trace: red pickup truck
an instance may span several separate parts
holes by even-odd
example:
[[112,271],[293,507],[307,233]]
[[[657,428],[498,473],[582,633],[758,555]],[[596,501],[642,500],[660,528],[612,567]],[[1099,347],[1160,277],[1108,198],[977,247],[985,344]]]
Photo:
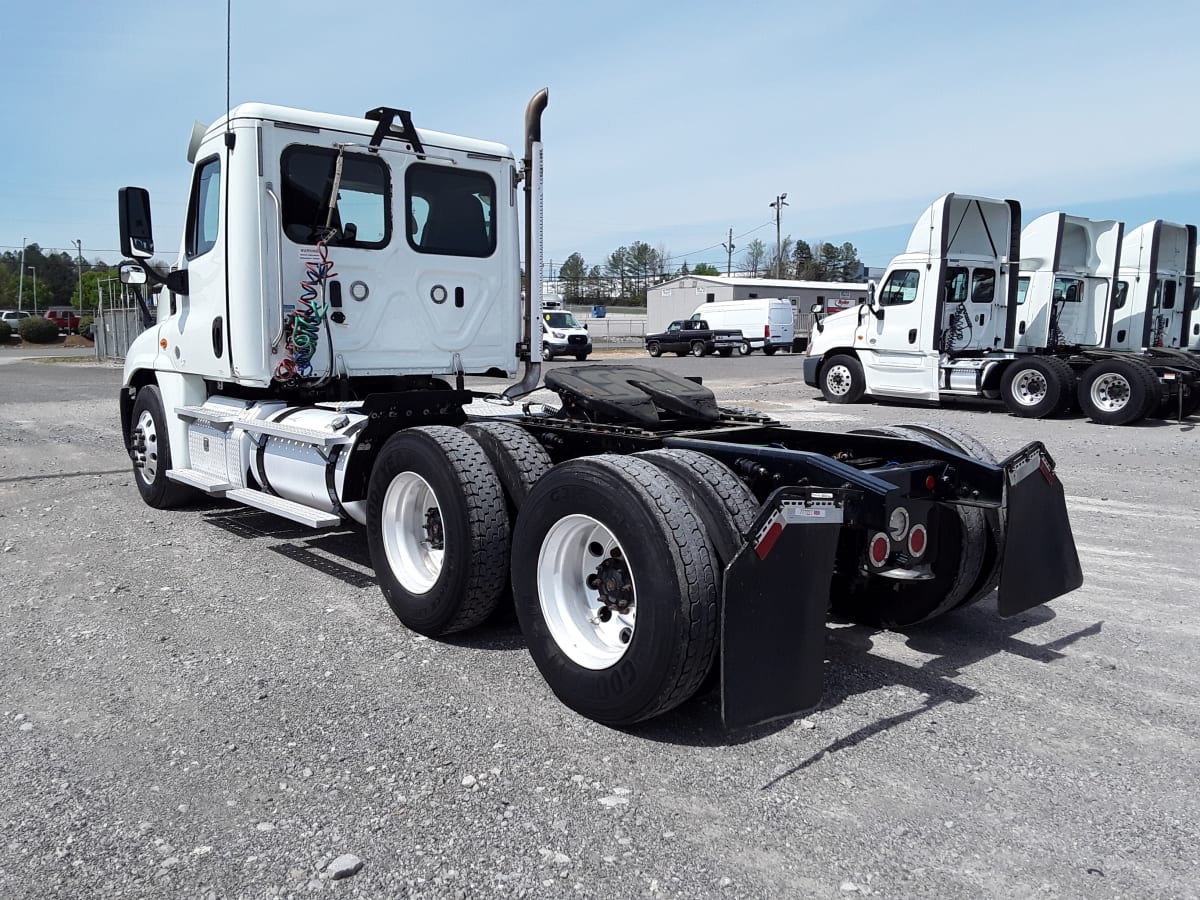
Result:
[[55,323],[61,331],[71,334],[79,332],[80,312],[71,307],[49,307],[44,314],[45,318]]

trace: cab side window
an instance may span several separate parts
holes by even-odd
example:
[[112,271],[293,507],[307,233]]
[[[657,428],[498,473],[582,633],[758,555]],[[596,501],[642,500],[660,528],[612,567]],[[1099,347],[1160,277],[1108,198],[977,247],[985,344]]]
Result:
[[1118,281],[1113,306],[1114,310],[1122,309],[1126,304],[1128,296],[1129,283],[1125,281]]
[[915,301],[917,297],[920,276],[918,270],[897,270],[890,273],[879,294],[878,301],[881,306],[892,306],[909,304]]
[[216,155],[199,164],[195,174],[189,204],[186,239],[186,255],[190,260],[206,253],[216,245],[220,220],[220,159]]

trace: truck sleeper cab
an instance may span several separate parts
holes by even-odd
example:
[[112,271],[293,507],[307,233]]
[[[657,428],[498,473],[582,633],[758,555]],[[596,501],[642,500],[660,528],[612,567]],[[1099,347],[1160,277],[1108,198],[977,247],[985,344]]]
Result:
[[[519,164],[504,147],[413,129],[408,113],[381,108],[362,121],[266,107],[241,108],[199,142],[181,269],[168,274],[143,266],[172,293],[156,327],[138,339],[126,362],[121,398],[122,426],[139,494],[154,508],[176,507],[199,492],[267,511],[316,529],[361,524],[383,596],[404,626],[434,637],[484,622],[510,590],[533,661],[554,693],[573,710],[609,725],[629,725],[665,713],[695,693],[715,669],[719,673],[723,721],[734,728],[795,714],[820,702],[828,610],[880,627],[908,627],[998,592],[999,613],[1008,616],[1078,588],[1082,576],[1053,459],[1038,442],[999,462],[967,436],[926,426],[900,426],[844,436],[786,428],[767,418],[721,408],[706,387],[652,368],[598,365],[556,369],[545,377],[561,408],[500,417],[468,415],[472,401],[498,397],[465,389],[464,375],[507,376],[523,361],[525,376],[501,397],[526,396],[540,381],[533,298],[540,297],[541,114],[548,96],[540,91],[526,110],[526,152]],[[121,250],[143,260],[154,254],[146,192],[126,187],[121,194]],[[517,183],[525,191],[526,272],[522,291],[515,233]],[[299,296],[288,310],[288,272],[299,277]]]

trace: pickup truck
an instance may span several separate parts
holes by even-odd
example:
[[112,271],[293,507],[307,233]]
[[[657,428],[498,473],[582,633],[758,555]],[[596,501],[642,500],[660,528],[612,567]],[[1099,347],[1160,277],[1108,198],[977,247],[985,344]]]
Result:
[[646,349],[651,357],[659,357],[665,352],[673,352],[680,356],[688,354],[699,357],[715,352],[728,357],[742,343],[742,332],[735,330],[716,330],[709,328],[707,320],[673,320],[665,332],[647,335],[645,339]]

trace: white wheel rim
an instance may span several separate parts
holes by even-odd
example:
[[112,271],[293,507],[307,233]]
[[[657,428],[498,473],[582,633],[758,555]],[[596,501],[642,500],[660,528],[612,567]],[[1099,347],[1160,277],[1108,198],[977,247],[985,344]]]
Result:
[[140,436],[144,444],[143,450],[135,450],[135,463],[140,463],[143,478],[148,484],[152,484],[156,479],[158,470],[158,449],[156,424],[153,416],[149,410],[142,410],[133,432],[135,439]]
[[1028,407],[1035,406],[1044,400],[1048,389],[1048,385],[1043,374],[1033,369],[1021,371],[1013,381],[1012,395],[1014,400],[1020,404]]
[[[444,558],[444,522],[440,505],[432,488],[422,477],[414,472],[403,472],[394,477],[385,494],[381,515],[381,529],[385,553],[391,571],[404,589],[414,595],[426,593],[434,586],[441,572]],[[426,529],[432,512],[443,529],[442,547],[434,546],[438,541],[431,541]]]
[[826,384],[830,393],[836,396],[844,396],[851,390],[852,376],[847,366],[840,364],[830,368],[826,375]]
[[[543,539],[537,562],[537,582],[541,611],[551,635],[562,652],[574,663],[591,670],[605,669],[617,663],[627,652],[635,629],[636,599],[624,611],[614,609],[602,602],[599,591],[588,584],[589,576],[595,576],[601,563],[611,560],[628,562],[625,552],[611,531],[597,520],[583,514],[571,514],[557,521]],[[631,571],[628,575],[635,599],[636,587]]]
[[1123,376],[1116,373],[1106,373],[1095,380],[1092,384],[1090,391],[1090,397],[1093,404],[1096,408],[1108,412],[1114,412],[1122,409],[1128,404],[1131,394],[1131,388],[1127,379]]

